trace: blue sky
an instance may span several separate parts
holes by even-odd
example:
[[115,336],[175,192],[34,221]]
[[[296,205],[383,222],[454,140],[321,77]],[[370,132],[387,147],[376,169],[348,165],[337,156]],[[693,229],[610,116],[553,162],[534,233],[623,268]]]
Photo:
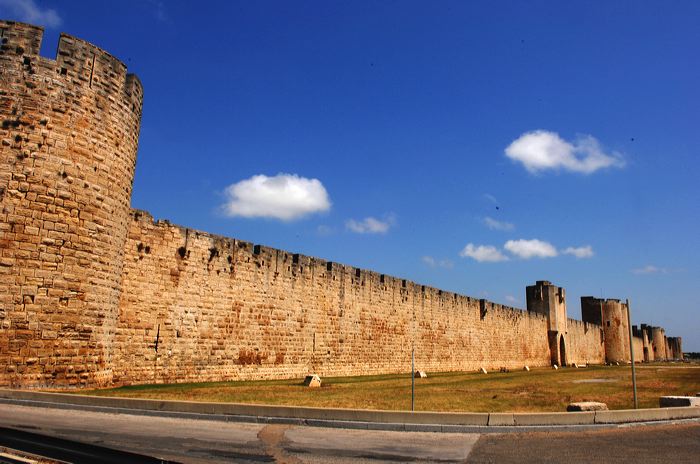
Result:
[[699,159],[700,83],[700,3],[694,1],[506,2],[193,2],[135,0],[78,2],[0,0],[0,16],[46,25],[43,55],[54,56],[58,33],[64,31],[95,43],[124,61],[145,85],[145,103],[132,205],[182,225],[391,274],[433,286],[524,308],[524,286],[545,278],[567,288],[569,316],[580,319],[580,295],[631,299],[634,322],[665,326],[669,335],[682,335],[685,351],[700,351]]

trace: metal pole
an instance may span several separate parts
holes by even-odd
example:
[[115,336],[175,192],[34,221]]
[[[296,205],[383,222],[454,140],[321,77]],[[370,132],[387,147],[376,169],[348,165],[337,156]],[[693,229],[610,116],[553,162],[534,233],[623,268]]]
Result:
[[631,357],[632,377],[633,388],[634,408],[637,409],[638,407],[637,391],[636,380],[635,361],[634,357],[633,336],[631,321],[631,317],[630,304],[629,299],[626,300],[628,321],[629,333],[630,353]]
[[412,387],[411,394],[412,392],[411,405],[411,411],[415,411],[415,377],[414,362],[415,358],[414,354],[415,350],[416,349],[412,348],[412,368],[411,373],[412,383]]

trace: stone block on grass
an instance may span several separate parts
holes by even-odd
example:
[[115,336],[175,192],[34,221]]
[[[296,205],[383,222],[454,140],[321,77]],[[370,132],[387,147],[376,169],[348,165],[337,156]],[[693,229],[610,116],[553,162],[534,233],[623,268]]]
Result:
[[700,407],[700,397],[684,396],[661,396],[659,402],[661,407]]
[[417,378],[426,378],[428,377],[426,372],[418,370],[419,371],[415,371],[414,377]]
[[567,412],[592,411],[597,411],[608,410],[606,403],[587,401],[589,402],[578,402],[572,403],[567,406]]
[[321,380],[319,376],[314,374],[310,375],[305,376],[304,384],[305,386],[313,388],[321,387]]

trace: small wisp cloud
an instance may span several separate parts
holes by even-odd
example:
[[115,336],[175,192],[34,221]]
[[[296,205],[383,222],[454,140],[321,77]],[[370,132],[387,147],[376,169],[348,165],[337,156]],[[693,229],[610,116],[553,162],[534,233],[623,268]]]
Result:
[[37,5],[34,0],[0,0],[0,9],[8,11],[10,14],[3,14],[3,16],[10,16],[14,15],[14,19],[33,24],[37,24],[52,28],[59,27],[62,23],[62,19],[54,9],[48,8],[42,8]]
[[541,258],[547,258],[554,257],[558,255],[557,249],[550,243],[536,239],[527,240],[523,239],[517,240],[509,240],[504,244],[504,248],[512,254],[522,259]]
[[[555,246],[548,242],[536,239],[520,239],[518,240],[509,240],[503,245],[503,249],[509,253],[512,257],[524,260],[553,258],[561,254],[573,255],[577,258],[591,258],[594,254],[592,247],[589,245],[578,247],[568,247],[560,252]],[[474,259],[479,262],[495,262],[506,261],[511,258],[497,247],[490,245],[476,245],[470,242],[460,253],[461,257]]]
[[446,259],[437,259],[431,256],[423,256],[422,261],[429,267],[434,268],[438,268],[451,269],[453,266],[453,261]]
[[484,217],[482,221],[484,225],[488,228],[492,230],[503,231],[511,231],[515,229],[514,224],[508,222],[502,221],[497,220],[490,217]]
[[596,138],[589,135],[581,136],[572,142],[562,139],[557,133],[543,130],[538,130],[525,133],[511,143],[505,150],[506,156],[515,161],[521,163],[530,173],[537,173],[548,170],[562,170],[586,174],[590,174],[601,169],[613,167],[622,168],[625,164],[624,160],[618,152],[605,153]]
[[301,177],[295,174],[281,173],[275,176],[256,175],[228,186],[225,190],[226,201],[222,208],[225,215],[233,217],[258,218],[270,218],[285,221],[296,220],[311,214],[328,211],[332,206],[327,192],[320,180]]
[[360,234],[386,234],[395,222],[394,216],[389,215],[386,219],[382,220],[372,217],[367,217],[361,220],[350,219],[346,221],[346,227],[349,231]]
[[477,245],[470,243],[463,248],[459,254],[461,257],[473,259],[478,262],[496,262],[507,261],[509,258],[503,254],[500,250],[493,246],[487,245]]
[[589,245],[585,246],[579,247],[569,247],[565,248],[562,252],[564,254],[572,255],[579,259],[592,257],[594,255],[592,247]]
[[639,268],[632,269],[631,273],[638,275],[661,274],[668,274],[668,269],[659,267],[652,265],[647,265]]

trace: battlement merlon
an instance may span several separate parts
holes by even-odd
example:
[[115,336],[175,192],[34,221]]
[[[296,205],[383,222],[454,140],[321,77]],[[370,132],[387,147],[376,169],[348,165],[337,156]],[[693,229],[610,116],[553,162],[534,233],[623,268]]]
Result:
[[139,79],[134,74],[127,74],[127,67],[123,62],[104,50],[88,42],[68,34],[62,33],[59,39],[55,60],[49,60],[39,56],[44,31],[42,27],[14,21],[0,20],[0,54],[27,57],[35,56],[43,62],[50,62],[55,64],[57,75],[71,80],[73,85],[82,85],[89,88],[98,93],[117,96],[124,95],[131,100],[132,110],[140,113],[143,99],[143,88]]
[[3,53],[11,52],[20,55],[26,54],[31,55],[39,55],[44,31],[43,27],[33,25],[14,21],[0,20],[0,48]]

